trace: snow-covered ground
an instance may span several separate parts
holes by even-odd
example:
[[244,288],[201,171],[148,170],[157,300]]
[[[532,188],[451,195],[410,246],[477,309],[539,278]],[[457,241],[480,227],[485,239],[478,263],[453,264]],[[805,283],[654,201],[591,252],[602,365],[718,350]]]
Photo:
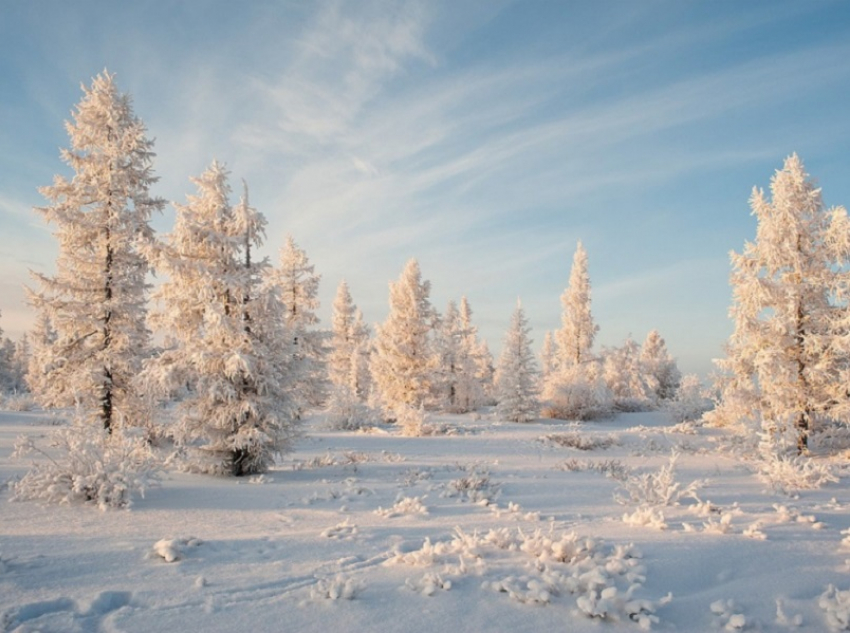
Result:
[[[747,462],[723,450],[720,431],[670,426],[663,414],[623,414],[613,420],[575,425],[545,421],[527,424],[502,423],[490,415],[440,416],[454,434],[410,439],[385,426],[368,433],[323,430],[319,418],[309,420],[295,452],[266,476],[239,480],[171,472],[129,511],[100,511],[92,507],[10,502],[9,486],[0,486],[0,631],[74,632],[79,631],[334,631],[516,631],[679,630],[823,631],[846,624],[850,608],[850,537],[842,544],[850,522],[850,494],[843,482],[789,496],[774,492],[755,476]],[[56,419],[44,413],[0,413],[0,485],[26,471],[29,462],[11,457],[15,437],[24,434],[46,439]],[[673,452],[678,452],[672,479],[663,480]]]

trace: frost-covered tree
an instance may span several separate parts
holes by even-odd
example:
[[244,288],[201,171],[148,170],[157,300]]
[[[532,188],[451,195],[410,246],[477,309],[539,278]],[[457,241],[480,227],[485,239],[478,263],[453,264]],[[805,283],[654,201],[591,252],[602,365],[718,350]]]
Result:
[[327,359],[328,376],[330,384],[330,391],[326,407],[326,412],[334,426],[344,428],[354,428],[360,425],[365,418],[371,417],[371,413],[365,403],[370,391],[369,361],[370,337],[368,326],[364,323],[362,315],[353,302],[347,283],[343,280],[340,284],[333,304],[332,323],[332,334]]
[[548,330],[545,334],[540,356],[541,374],[541,380],[542,384],[546,384],[550,379],[556,370],[557,364],[557,350],[553,333]]
[[494,359],[486,340],[481,339],[476,343],[474,356],[476,368],[475,376],[476,380],[482,391],[482,400],[481,405],[490,405],[495,404],[496,399],[495,392],[495,372]]
[[798,452],[806,452],[810,434],[829,421],[845,420],[848,407],[847,373],[850,354],[847,301],[850,282],[850,221],[844,208],[825,209],[820,189],[810,180],[801,160],[793,153],[771,179],[771,200],[759,189],[754,189],[749,203],[758,221],[755,241],[745,243],[742,253],[731,253],[733,302],[730,312],[735,327],[727,345],[726,358],[716,362],[723,373],[718,385],[721,393],[720,406],[707,417],[717,423],[754,422],[775,450],[790,442]]
[[315,267],[310,262],[305,251],[298,246],[291,235],[287,235],[279,254],[279,264],[270,277],[278,287],[281,298],[285,306],[284,320],[287,330],[291,333],[294,355],[301,367],[297,390],[301,395],[303,400],[302,407],[322,405],[326,396],[325,371],[325,334],[316,329],[319,319],[315,312],[319,307],[318,292],[321,276],[315,273]]
[[13,357],[14,351],[14,345],[11,340],[4,337],[2,328],[0,328],[0,394],[14,391],[15,378],[14,377],[14,361]]
[[6,353],[9,359],[9,391],[16,393],[20,393],[28,391],[26,378],[30,355],[30,347],[28,334],[24,333],[21,338],[13,343],[7,338],[5,344],[7,349]]
[[591,350],[598,327],[593,320],[591,310],[591,291],[586,252],[580,241],[574,255],[568,287],[561,296],[563,309],[561,329],[555,332],[557,356],[548,371],[548,378],[544,384],[543,393],[544,405],[542,412],[543,416],[567,419],[589,419],[608,416],[612,410],[612,395],[604,381],[602,362],[592,356]]
[[579,240],[574,256],[568,286],[560,298],[563,308],[561,329],[555,333],[558,351],[558,365],[562,368],[579,365],[591,358],[591,351],[598,326],[594,323],[591,312],[591,288],[588,270],[588,255]]
[[169,394],[179,385],[189,386],[178,407],[177,437],[194,451],[193,469],[219,474],[245,475],[266,470],[276,454],[289,449],[294,430],[296,410],[292,382],[298,371],[292,358],[291,339],[284,323],[283,306],[275,285],[264,281],[270,265],[254,256],[264,237],[265,218],[248,204],[247,191],[238,205],[230,206],[227,171],[215,161],[200,177],[192,179],[198,193],[188,196],[186,205],[175,205],[177,214],[174,228],[157,250],[157,267],[169,277],[156,292],[159,309],[152,313],[153,323],[167,333],[170,344],[150,366],[149,375]]
[[39,311],[48,314],[57,335],[50,348],[49,378],[42,383],[42,400],[53,406],[77,406],[81,416],[109,431],[124,425],[140,423],[143,410],[134,380],[148,351],[149,333],[145,325],[148,263],[141,250],[152,239],[151,214],[162,209],[164,201],[151,197],[149,189],[156,181],[152,171],[152,141],[147,139],[144,124],[134,115],[129,95],[119,93],[112,75],[105,71],[94,79],[91,88],[82,87],[84,95],[66,126],[71,147],[61,153],[62,160],[75,172],[71,179],[56,175],[53,184],[40,190],[51,205],[35,209],[54,227],[59,246],[55,277],[33,272],[38,288],[29,292],[30,303]]
[[640,350],[640,364],[647,381],[654,387],[654,396],[657,401],[664,401],[672,398],[676,395],[682,376],[675,360],[669,352],[664,339],[657,330],[653,329],[648,334]]
[[505,337],[502,353],[499,360],[496,376],[496,385],[498,402],[497,410],[500,417],[515,422],[527,422],[533,420],[538,413],[537,387],[538,381],[536,359],[531,347],[532,341],[529,337],[530,329],[520,302],[518,301]]
[[623,411],[645,411],[655,407],[658,384],[654,376],[645,370],[641,357],[641,347],[629,336],[622,346],[608,349],[603,353],[603,378],[614,399],[614,404],[617,409]]
[[345,387],[353,390],[358,399],[364,400],[368,394],[369,388],[368,372],[369,330],[363,319],[362,314],[353,302],[347,283],[343,280],[340,284],[333,304],[332,323],[332,334],[327,359],[328,378],[333,387]]
[[437,402],[448,411],[458,413],[470,411],[484,402],[484,393],[477,374],[478,367],[477,362],[478,347],[477,332],[471,322],[471,309],[466,298],[462,297],[460,308],[451,300],[436,332],[435,343],[437,358],[437,376],[435,382]]
[[29,333],[28,339],[30,347],[30,352],[26,372],[26,382],[29,390],[40,404],[47,406],[49,401],[47,395],[47,385],[53,364],[57,359],[52,358],[52,346],[56,339],[56,334],[52,327],[49,316],[46,311],[39,310],[33,326]]
[[387,320],[377,328],[371,367],[372,377],[385,413],[394,417],[407,408],[417,409],[428,401],[432,389],[435,365],[432,344],[432,335],[437,317],[430,301],[430,282],[423,280],[418,262],[412,258],[406,265],[398,281],[390,283],[389,302],[390,311]]
[[492,391],[492,358],[490,353],[478,338],[478,329],[472,322],[472,309],[466,296],[462,296],[458,310],[458,328],[460,340],[459,353],[459,364],[460,370],[455,387],[455,409],[459,412],[469,412],[486,403],[488,387]]

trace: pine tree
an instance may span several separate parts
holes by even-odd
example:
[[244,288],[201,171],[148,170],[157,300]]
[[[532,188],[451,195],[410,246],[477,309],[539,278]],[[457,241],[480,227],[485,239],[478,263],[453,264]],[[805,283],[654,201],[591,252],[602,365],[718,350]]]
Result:
[[731,253],[733,302],[730,312],[735,329],[728,342],[726,358],[716,362],[723,373],[719,382],[721,405],[707,417],[716,422],[754,421],[775,451],[791,436],[798,453],[806,452],[810,434],[824,424],[844,419],[848,404],[846,372],[849,353],[847,303],[850,290],[850,223],[844,208],[825,209],[820,190],[810,179],[797,155],[792,154],[771,180],[771,200],[759,189],[754,189],[749,203],[758,222],[755,242],[746,242],[742,253]]
[[518,301],[506,335],[496,374],[496,383],[498,402],[497,411],[501,418],[516,422],[527,422],[533,420],[540,408],[537,399],[537,372],[535,356],[531,348],[532,342],[529,338],[530,329],[520,302]]
[[309,261],[306,252],[297,245],[291,235],[287,235],[284,245],[280,251],[278,268],[273,271],[271,278],[278,286],[280,295],[285,306],[284,320],[286,327],[291,334],[295,357],[301,368],[297,391],[302,395],[302,408],[322,405],[326,396],[325,373],[325,351],[324,334],[315,329],[319,321],[315,311],[319,308],[318,291],[321,276],[315,273],[315,268]]
[[284,324],[283,307],[275,286],[264,279],[269,267],[267,260],[256,260],[252,252],[262,244],[266,219],[249,205],[246,192],[238,205],[231,207],[228,200],[230,192],[225,169],[216,162],[196,180],[197,194],[188,196],[187,205],[175,205],[177,213],[175,228],[158,250],[158,268],[169,276],[156,293],[161,308],[152,314],[152,321],[169,335],[171,344],[151,365],[150,374],[167,394],[181,384],[189,387],[179,406],[178,438],[196,450],[198,458],[192,466],[199,471],[240,476],[266,470],[276,454],[289,449],[294,432],[295,409],[292,382],[295,370],[289,336]]
[[49,377],[42,385],[42,400],[53,406],[76,405],[84,418],[101,426],[109,432],[126,424],[139,424],[142,408],[134,380],[148,351],[149,333],[145,324],[148,263],[140,251],[153,237],[149,222],[152,212],[161,210],[165,202],[150,196],[149,187],[158,180],[152,175],[152,142],[146,138],[144,125],[133,113],[130,96],[119,94],[112,75],[105,72],[94,79],[91,88],[83,87],[84,96],[66,125],[71,146],[60,155],[75,173],[70,181],[58,175],[53,184],[40,190],[52,205],[36,209],[55,229],[59,245],[56,276],[33,273],[40,290],[28,293],[33,307],[48,314],[57,334],[52,346]]
[[430,282],[422,280],[419,265],[414,258],[407,263],[399,280],[390,283],[389,314],[385,323],[377,328],[375,344],[371,366],[373,380],[383,407],[388,415],[395,416],[407,408],[418,409],[428,401],[434,378],[435,363],[432,348],[432,334],[436,321],[436,314],[429,300]]
[[589,278],[587,253],[579,240],[574,256],[568,287],[560,297],[563,308],[561,329],[555,334],[558,347],[558,365],[562,368],[580,365],[591,358],[591,350],[598,327],[593,320],[591,312],[591,291]]
[[653,387],[654,399],[658,402],[669,400],[676,395],[682,377],[675,360],[669,353],[664,339],[657,330],[653,329],[648,334],[640,350],[640,363],[642,371],[649,382]]

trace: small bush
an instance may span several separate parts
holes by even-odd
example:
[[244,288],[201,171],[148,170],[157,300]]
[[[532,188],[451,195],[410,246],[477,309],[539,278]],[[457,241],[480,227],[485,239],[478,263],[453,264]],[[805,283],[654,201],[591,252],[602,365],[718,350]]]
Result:
[[711,410],[713,405],[711,399],[706,396],[697,376],[691,374],[684,377],[673,399],[665,403],[664,409],[674,423],[696,422],[702,418],[704,414]]
[[678,456],[674,454],[666,465],[661,467],[659,471],[630,476],[621,482],[620,491],[625,493],[625,497],[621,494],[615,494],[615,500],[619,503],[652,506],[660,506],[677,505],[682,498],[695,497],[698,489],[702,486],[702,482],[698,481],[691,482],[688,486],[683,488],[675,478],[675,465]]
[[118,431],[108,436],[104,431],[79,422],[57,430],[52,434],[51,445],[58,452],[55,458],[35,445],[30,438],[19,438],[15,448],[15,456],[37,453],[48,460],[32,466],[22,479],[13,485],[13,499],[45,501],[49,503],[91,503],[102,509],[131,507],[133,495],[137,494],[143,497],[146,490],[159,481],[159,467],[145,442],[138,438],[128,437]]
[[610,435],[602,437],[587,435],[583,435],[577,432],[571,432],[569,433],[551,434],[547,435],[542,438],[543,442],[566,448],[572,448],[583,451],[602,450],[615,446],[618,442],[616,437]]
[[571,370],[553,379],[546,387],[544,391],[544,402],[541,412],[543,417],[548,418],[584,421],[611,417],[615,413],[615,409],[612,394],[602,379],[582,372],[588,368],[582,366]]

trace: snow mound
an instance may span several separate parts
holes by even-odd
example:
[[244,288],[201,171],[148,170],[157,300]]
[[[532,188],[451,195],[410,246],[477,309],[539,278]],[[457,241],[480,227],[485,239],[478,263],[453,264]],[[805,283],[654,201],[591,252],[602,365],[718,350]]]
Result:
[[201,540],[194,537],[189,537],[185,538],[175,538],[169,539],[165,538],[160,540],[155,543],[152,550],[152,554],[161,558],[168,563],[176,562],[184,558],[185,550],[190,547],[195,547],[201,544]]

